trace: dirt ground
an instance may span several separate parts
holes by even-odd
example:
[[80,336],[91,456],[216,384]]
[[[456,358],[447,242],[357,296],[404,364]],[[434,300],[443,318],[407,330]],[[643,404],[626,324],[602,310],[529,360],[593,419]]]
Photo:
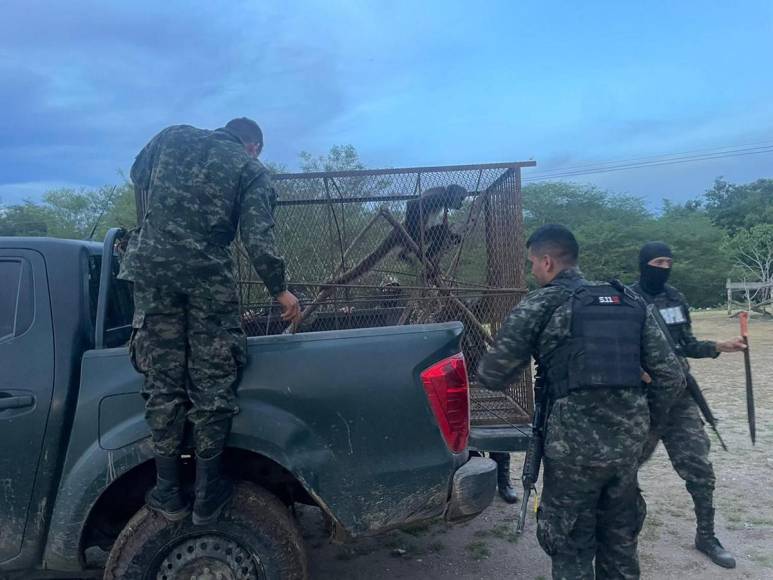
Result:
[[[757,413],[757,444],[753,448],[747,428],[743,355],[735,354],[694,361],[693,370],[720,422],[720,431],[730,450],[725,454],[712,433],[712,458],[717,474],[717,534],[725,546],[735,554],[739,566],[729,571],[715,566],[693,547],[694,517],[690,498],[678,476],[674,472],[662,447],[641,471],[641,483],[648,506],[648,516],[639,542],[643,579],[773,579],[773,320],[751,319],[750,338]],[[331,545],[325,537],[319,511],[310,509],[300,514],[310,553],[312,576],[315,580],[360,579],[368,580],[405,579],[439,580],[448,578],[489,579],[550,579],[550,561],[537,545],[533,515],[523,536],[519,537],[512,532],[519,504],[510,507],[498,498],[482,515],[465,525],[450,527],[440,524],[389,534],[344,546]],[[738,334],[738,322],[720,311],[695,313],[694,327],[697,337],[724,339]],[[513,455],[513,477],[518,481],[523,455]]]

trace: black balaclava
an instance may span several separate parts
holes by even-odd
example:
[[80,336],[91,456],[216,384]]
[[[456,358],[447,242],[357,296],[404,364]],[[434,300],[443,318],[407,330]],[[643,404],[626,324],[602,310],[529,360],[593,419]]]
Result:
[[640,283],[642,289],[647,293],[654,296],[662,292],[671,272],[671,268],[661,268],[649,265],[648,262],[655,258],[662,257],[672,258],[672,252],[668,245],[662,242],[650,242],[642,246],[639,255]]

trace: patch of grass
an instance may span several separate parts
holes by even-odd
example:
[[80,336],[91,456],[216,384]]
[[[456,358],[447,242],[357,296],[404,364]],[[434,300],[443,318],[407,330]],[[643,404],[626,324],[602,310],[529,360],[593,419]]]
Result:
[[476,541],[469,544],[465,548],[469,555],[473,560],[478,561],[484,560],[490,557],[491,551],[486,542],[482,541]]
[[501,523],[493,528],[491,531],[493,537],[506,541],[512,544],[517,543],[520,537],[516,532],[513,523]]
[[417,524],[401,529],[402,532],[409,535],[417,538],[422,536],[426,534],[431,530],[431,526],[428,522],[423,524]]
[[473,534],[474,537],[482,539],[494,538],[500,540],[506,541],[513,544],[517,543],[519,537],[516,533],[513,524],[505,522],[498,524],[494,527],[490,529],[478,530]]
[[773,555],[769,554],[763,554],[756,552],[749,555],[750,559],[757,564],[767,568],[773,568]]

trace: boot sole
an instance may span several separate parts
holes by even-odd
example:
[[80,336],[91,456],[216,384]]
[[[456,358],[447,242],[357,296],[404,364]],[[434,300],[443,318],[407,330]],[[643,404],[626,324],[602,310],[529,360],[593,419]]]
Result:
[[710,554],[707,553],[696,546],[696,550],[703,554],[705,556],[714,564],[720,567],[727,569],[732,569],[736,568],[736,562],[734,561],[731,563],[718,561],[712,558]]
[[159,514],[169,521],[175,523],[181,521],[185,519],[190,515],[192,510],[188,508],[175,512],[170,512],[163,510],[157,508],[149,505],[146,506],[154,512]]

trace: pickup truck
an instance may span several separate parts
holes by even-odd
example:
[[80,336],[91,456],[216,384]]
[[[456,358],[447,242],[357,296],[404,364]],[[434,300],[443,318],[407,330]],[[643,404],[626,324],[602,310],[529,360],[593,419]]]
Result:
[[[469,454],[469,399],[467,375],[460,349],[461,323],[452,323],[336,331],[249,339],[249,360],[237,391],[239,408],[228,443],[226,466],[237,487],[234,498],[215,525],[194,526],[190,519],[173,524],[144,507],[144,494],[154,482],[155,473],[139,389],[142,378],[131,366],[126,345],[131,329],[132,306],[130,286],[116,279],[117,258],[113,250],[118,231],[111,230],[103,243],[39,238],[0,238],[0,578],[75,577],[186,579],[201,578],[307,578],[308,568],[302,537],[292,514],[293,503],[315,505],[327,516],[333,540],[342,541],[440,517],[452,522],[469,520],[490,505],[496,485],[494,461]],[[191,459],[184,456],[188,483],[193,477]]]

